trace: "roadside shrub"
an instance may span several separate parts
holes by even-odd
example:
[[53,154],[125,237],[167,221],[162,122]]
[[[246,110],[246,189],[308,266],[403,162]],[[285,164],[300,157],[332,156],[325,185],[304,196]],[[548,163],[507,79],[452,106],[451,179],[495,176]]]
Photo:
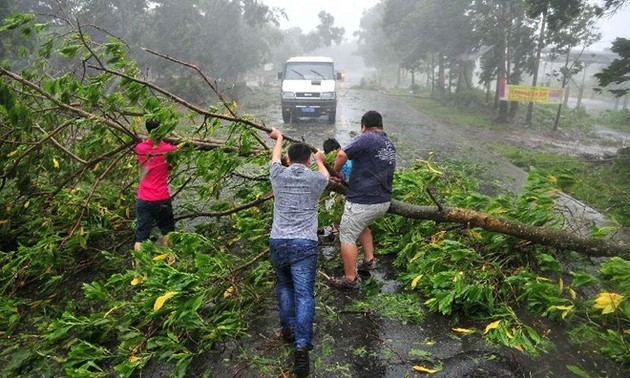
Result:
[[373,76],[369,77],[365,77],[361,78],[359,87],[363,89],[378,90],[380,90],[382,87],[377,77]]
[[[601,264],[601,277],[585,275],[580,264],[577,269],[564,266],[565,257],[552,248],[538,245],[524,244],[516,238],[476,228],[456,227],[439,223],[415,221],[397,217],[387,217],[376,223],[375,231],[383,244],[379,249],[396,255],[395,265],[401,269],[399,277],[406,289],[417,294],[430,311],[476,320],[482,329],[458,329],[457,332],[480,333],[487,341],[515,348],[533,355],[549,350],[551,345],[539,323],[534,323],[522,310],[554,322],[565,322],[569,330],[586,326],[593,337],[576,341],[590,348],[594,347],[615,361],[627,362],[630,355],[627,347],[630,336],[623,332],[630,324],[628,305],[628,292],[629,262],[616,258]],[[434,202],[426,193],[425,188],[429,187],[444,195],[443,205],[448,206],[477,209],[485,213],[547,228],[560,227],[564,220],[554,209],[558,179],[545,171],[534,168],[530,169],[528,183],[518,195],[505,193],[490,197],[477,192],[478,182],[456,163],[447,162],[442,164],[423,162],[406,171],[397,173],[394,190],[396,196],[404,196],[405,202],[428,206]]]
[[[558,128],[561,130],[569,130],[587,134],[592,132],[594,127],[594,120],[591,116],[587,114],[586,110],[583,106],[573,109],[562,106]],[[545,130],[551,130],[554,126],[557,113],[557,105],[546,105],[536,104],[534,107],[532,122],[533,127]],[[524,123],[527,107],[523,106],[523,111],[519,113],[518,118]]]
[[485,101],[485,94],[479,90],[472,89],[452,94],[449,99],[449,102],[455,105],[459,109],[463,111],[470,112],[478,112],[483,110],[487,107]]
[[606,110],[602,112],[597,120],[599,122],[621,131],[630,132],[630,109],[623,109],[618,111],[614,110]]
[[559,127],[563,129],[567,129],[576,130],[585,133],[591,133],[594,128],[594,121],[592,117],[586,112],[586,108],[584,106],[580,106],[573,109],[570,109],[564,106],[561,112],[560,124]]

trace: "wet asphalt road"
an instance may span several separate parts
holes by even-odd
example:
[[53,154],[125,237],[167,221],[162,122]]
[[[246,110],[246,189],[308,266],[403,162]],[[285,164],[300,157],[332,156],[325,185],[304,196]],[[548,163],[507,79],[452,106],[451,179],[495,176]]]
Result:
[[[316,288],[318,305],[315,326],[314,349],[311,353],[312,377],[392,378],[426,376],[413,371],[413,366],[419,365],[440,370],[428,376],[443,378],[522,377],[571,377],[566,365],[577,365],[602,377],[626,377],[617,367],[609,368],[606,360],[601,359],[599,355],[573,347],[562,335],[562,326],[549,333],[557,349],[534,360],[514,349],[493,347],[486,344],[480,335],[457,336],[450,329],[454,327],[475,327],[483,329],[483,324],[426,313],[423,325],[407,324],[381,316],[375,312],[347,311],[348,305],[365,299],[365,294],[343,292],[329,289],[324,278],[320,276]],[[451,125],[434,121],[410,107],[400,98],[377,92],[341,87],[339,93],[336,125],[328,125],[325,117],[288,124],[283,124],[279,105],[270,106],[263,115],[258,115],[267,125],[279,128],[284,134],[303,139],[311,145],[319,147],[326,138],[336,137],[343,146],[359,133],[361,115],[368,110],[377,110],[383,114],[385,129],[397,145],[399,168],[407,167],[417,159],[426,159],[431,152],[441,156],[472,161],[492,167],[491,173],[508,187],[517,190],[525,179],[525,173],[500,156],[495,155],[476,137],[474,128]],[[207,372],[212,377],[287,377],[292,365],[291,348],[279,339],[277,304],[271,294],[259,307],[259,311],[252,320],[249,337],[228,342],[206,358],[193,364],[192,371],[200,376]],[[383,294],[399,291],[395,268],[391,266],[392,256],[382,256],[379,269],[372,277]],[[341,274],[338,242],[322,244],[321,268],[329,275]]]
[[487,133],[480,139],[474,127],[459,126],[433,120],[406,104],[402,97],[375,91],[347,88],[342,84],[338,90],[337,120],[334,125],[328,124],[326,118],[301,118],[299,122],[284,124],[278,103],[270,106],[259,118],[265,121],[266,125],[278,128],[285,134],[304,141],[320,149],[324,140],[331,137],[336,138],[342,146],[352,140],[360,131],[360,119],[367,110],[378,110],[383,116],[384,128],[397,147],[397,168],[409,167],[416,159],[428,159],[431,153],[438,157],[443,157],[474,162],[493,167],[489,171],[489,179],[497,179],[508,189],[518,191],[526,179],[526,173],[503,157],[487,150]]

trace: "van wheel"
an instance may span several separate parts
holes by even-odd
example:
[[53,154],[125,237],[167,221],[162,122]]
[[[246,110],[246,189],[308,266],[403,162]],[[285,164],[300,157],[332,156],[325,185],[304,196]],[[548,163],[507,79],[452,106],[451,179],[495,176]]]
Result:
[[290,123],[291,119],[291,112],[289,111],[283,111],[282,114],[283,121],[285,124]]
[[332,111],[334,112],[329,113],[328,118],[328,123],[330,124],[334,124],[336,120],[336,111]]

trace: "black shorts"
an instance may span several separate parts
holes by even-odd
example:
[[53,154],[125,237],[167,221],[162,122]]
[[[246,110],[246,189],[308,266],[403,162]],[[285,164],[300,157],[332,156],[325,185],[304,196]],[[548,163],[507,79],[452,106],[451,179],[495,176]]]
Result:
[[137,221],[136,234],[136,242],[140,242],[149,239],[153,224],[156,223],[162,235],[165,235],[175,230],[175,225],[171,199],[159,201],[148,201],[137,199],[136,204]]

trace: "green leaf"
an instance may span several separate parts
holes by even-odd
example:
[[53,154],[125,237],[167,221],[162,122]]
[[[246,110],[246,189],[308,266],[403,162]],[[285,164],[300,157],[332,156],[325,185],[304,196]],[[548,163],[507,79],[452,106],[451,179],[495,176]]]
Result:
[[567,369],[577,376],[583,378],[591,378],[591,375],[590,375],[586,372],[577,366],[573,365],[566,365]]
[[50,58],[52,50],[54,44],[54,40],[52,38],[47,40],[47,41],[43,43],[38,51],[38,55],[41,57],[46,58]]
[[58,53],[62,56],[69,59],[75,57],[77,53],[83,46],[84,45],[80,45],[76,44],[78,45],[67,45],[59,49],[58,48]]
[[18,15],[7,17],[5,20],[4,24],[0,27],[0,31],[12,30],[25,24],[37,18],[36,14],[16,14]]
[[573,287],[581,287],[591,285],[597,282],[597,279],[593,276],[587,273],[583,272],[572,272],[573,277],[574,277],[571,284]]

